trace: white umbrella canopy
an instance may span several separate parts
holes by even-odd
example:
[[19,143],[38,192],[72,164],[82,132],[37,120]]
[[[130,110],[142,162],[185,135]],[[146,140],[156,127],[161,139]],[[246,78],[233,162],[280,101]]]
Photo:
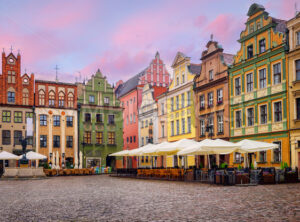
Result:
[[2,151],[0,154],[0,160],[18,160],[19,158],[19,156],[13,154],[5,151]]
[[149,148],[155,145],[148,143],[150,144],[146,144],[146,145],[139,148],[134,149],[129,151],[128,156],[141,156],[141,155],[143,151],[144,150]]
[[156,153],[162,155],[173,155],[177,154],[177,152],[181,150],[192,146],[198,143],[194,140],[190,139],[182,139],[178,141],[172,143],[166,144],[160,147],[156,150]]
[[141,155],[144,156],[155,156],[157,155],[156,152],[162,144],[163,145],[167,145],[165,144],[169,142],[164,142],[160,144],[152,144],[144,149],[142,151]]
[[[31,151],[27,153],[26,154],[26,158],[30,160],[38,160],[47,159],[47,156]],[[20,155],[19,158],[20,159],[24,156],[22,155]]]
[[237,143],[236,144],[240,146],[240,150],[239,148],[238,152],[243,153],[250,153],[264,151],[272,149],[275,149],[279,147],[279,145],[277,144],[270,143],[258,141],[245,139]]
[[209,153],[207,151],[202,149],[202,147],[203,145],[211,143],[213,141],[210,139],[205,139],[199,142],[196,143],[198,144],[194,144],[194,145],[187,148],[183,149],[176,154],[178,155],[204,155]]
[[216,140],[212,140],[207,143],[202,145],[202,147],[203,151],[207,151],[208,153],[206,154],[229,154],[234,152],[240,149],[241,147],[241,146],[235,143],[230,142],[225,140],[219,139],[214,139]]
[[129,152],[129,150],[124,150],[114,153],[110,154],[109,156],[128,156]]

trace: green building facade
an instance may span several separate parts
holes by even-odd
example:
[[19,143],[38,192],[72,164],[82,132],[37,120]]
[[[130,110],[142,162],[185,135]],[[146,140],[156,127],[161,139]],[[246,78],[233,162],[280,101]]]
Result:
[[120,101],[115,96],[113,87],[108,83],[105,76],[103,76],[99,69],[86,83],[78,83],[78,101],[79,109],[78,107],[79,121],[79,146],[83,156],[82,161],[84,167],[101,166],[110,166],[114,168],[118,167],[121,163],[121,159],[119,160],[114,157],[110,157],[109,154],[122,150],[123,146],[123,122],[122,109],[120,105]]

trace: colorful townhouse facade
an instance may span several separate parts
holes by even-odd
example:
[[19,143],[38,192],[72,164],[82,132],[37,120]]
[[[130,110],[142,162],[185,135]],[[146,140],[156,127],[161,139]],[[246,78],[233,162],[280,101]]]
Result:
[[[170,75],[166,68],[166,67],[158,52],[157,52],[154,59],[151,61],[150,65],[141,72],[128,80],[124,82],[120,80],[117,84],[115,88],[115,92],[117,97],[120,101],[123,108],[123,139],[124,143],[123,148],[125,150],[129,150],[134,149],[139,147],[139,141],[138,134],[139,130],[138,125],[138,111],[140,106],[142,102],[142,90],[144,85],[148,83],[152,86],[168,87],[170,80]],[[137,161],[136,157],[130,157],[128,158],[124,158],[124,166],[131,168],[137,168]]]
[[157,97],[158,123],[158,143],[166,142],[168,141],[167,132],[168,134],[167,127],[167,96],[168,90]]
[[[154,144],[158,144],[159,133],[158,122],[159,122],[158,117],[158,112],[157,97],[165,92],[168,88],[160,86],[152,86],[149,84],[145,84],[143,88],[142,95],[142,100],[141,105],[138,111],[139,139],[139,147],[145,146],[146,144],[150,143]],[[161,166],[161,158],[156,156],[152,157],[144,156],[139,159],[139,166],[143,167],[154,166],[154,167]]]
[[83,166],[85,167],[110,166],[114,168],[122,167],[122,160],[114,157],[110,157],[109,154],[122,150],[123,146],[123,117],[122,112],[123,110],[120,105],[120,101],[115,97],[114,89],[107,81],[99,69],[86,83],[78,83],[78,101],[79,109],[78,107],[79,121],[79,144],[80,150],[83,154]]
[[[228,66],[233,63],[233,55],[225,53],[221,45],[211,39],[206,46],[207,49],[202,52],[201,61],[202,59],[200,74],[195,76],[194,83],[195,107],[196,127],[196,140],[200,141],[207,138],[217,139],[217,138],[229,141],[230,132],[229,127],[229,79]],[[229,163],[229,155],[214,155],[210,156],[211,166],[223,163]],[[203,166],[208,166],[208,160],[207,156],[199,156],[196,162]]]
[[[234,62],[229,70],[230,80],[229,84],[230,98],[230,140],[236,142],[245,139],[252,139],[271,143],[275,143],[279,145],[279,149],[256,153],[250,157],[252,164],[257,164],[258,167],[280,167],[281,162],[290,163],[290,148],[288,127],[289,121],[289,117],[288,112],[289,108],[287,91],[288,85],[287,64],[285,52],[285,43],[286,22],[272,17],[265,10],[263,6],[256,4],[252,4],[249,9],[245,30],[241,32],[239,42],[242,46],[234,58]],[[236,166],[243,165],[244,157],[239,153],[235,153],[230,155],[230,164]]]
[[[195,122],[193,80],[196,74],[199,74],[201,69],[201,64],[192,64],[189,57],[180,52],[178,52],[175,57],[172,65],[174,76],[174,78],[169,88],[167,95],[167,132],[168,142],[173,142],[184,138],[189,139],[196,139]],[[194,156],[190,156],[185,160],[182,158],[180,159],[176,156],[167,156],[167,167],[171,167],[184,165],[184,161],[186,161],[187,161],[187,165],[190,166],[195,165],[195,160]]]
[[[7,56],[3,50],[2,57],[2,73],[0,76],[0,138],[0,150],[2,150],[13,153],[20,156],[22,153],[21,139],[27,138],[27,150],[34,150],[33,132],[34,112],[34,74],[29,75],[26,73],[21,76],[21,56],[19,52],[16,57],[13,53],[9,53]],[[15,161],[6,161],[6,166],[14,166]],[[30,128],[27,128],[27,124],[31,124]],[[27,133],[27,129],[31,131]]]
[[36,152],[40,153],[46,156],[49,164],[60,168],[69,167],[73,167],[77,168],[79,163],[78,142],[78,129],[77,106],[77,87],[75,84],[53,81],[35,80],[35,114],[36,118],[35,125],[35,136]]
[[289,121],[290,135],[291,157],[291,167],[296,167],[300,168],[300,12],[296,16],[287,22],[288,34],[288,41],[289,45],[287,57],[288,63],[287,67],[288,75],[288,92],[290,108],[289,109]]

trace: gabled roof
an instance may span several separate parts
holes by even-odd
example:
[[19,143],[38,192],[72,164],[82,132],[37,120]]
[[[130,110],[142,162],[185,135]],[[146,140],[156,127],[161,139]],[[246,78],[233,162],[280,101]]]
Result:
[[247,14],[249,17],[255,14],[260,11],[265,11],[265,10],[264,6],[263,6],[259,4],[255,3],[251,5],[249,9]]
[[188,67],[190,73],[194,74],[199,75],[201,71],[201,64],[195,64],[191,63]]
[[134,89],[138,86],[139,82],[141,76],[145,74],[146,70],[145,68],[143,71],[136,75],[131,78],[122,84],[116,89],[116,93],[117,97],[121,97]]
[[181,52],[177,52],[177,53],[174,59],[171,67],[173,67],[175,64],[178,58],[179,57],[183,57],[185,59],[189,59],[191,58],[185,55],[185,54]]
[[156,101],[157,101],[157,97],[161,95],[165,92],[167,91],[167,87],[155,86],[151,87],[154,89],[153,97],[155,100]]

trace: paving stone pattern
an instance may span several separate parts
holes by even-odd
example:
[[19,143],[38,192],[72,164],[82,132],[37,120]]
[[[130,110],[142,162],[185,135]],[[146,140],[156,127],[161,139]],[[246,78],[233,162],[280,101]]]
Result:
[[22,181],[10,180],[0,180],[0,221],[300,221],[300,184],[289,184],[243,187],[230,187],[193,183],[117,178],[103,175],[99,176],[57,177],[41,180],[26,180]]

